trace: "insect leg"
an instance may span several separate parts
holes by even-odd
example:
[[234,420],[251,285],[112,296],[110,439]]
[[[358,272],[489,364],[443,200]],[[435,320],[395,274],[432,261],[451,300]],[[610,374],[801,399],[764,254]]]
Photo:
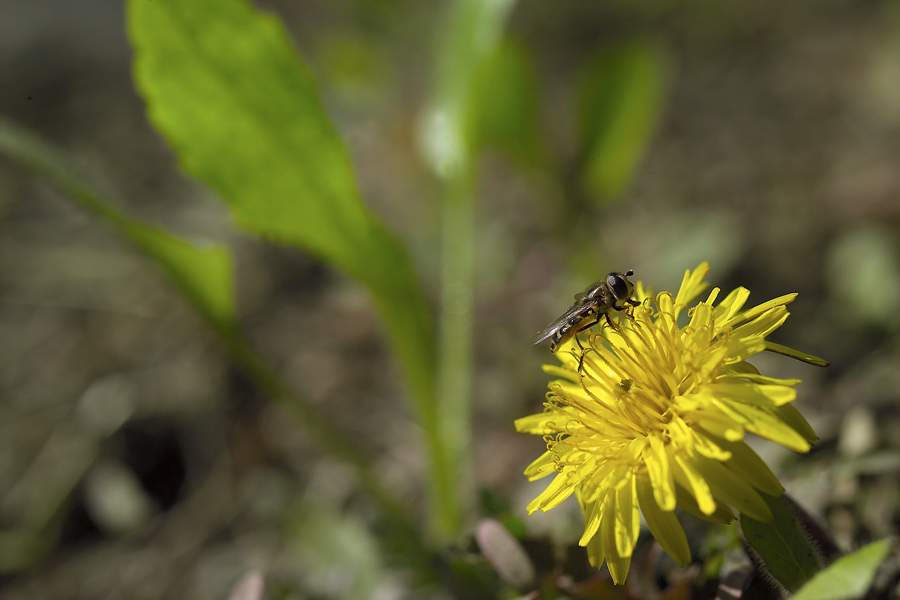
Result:
[[580,355],[577,371],[579,375],[583,375],[583,371],[584,361],[587,354],[592,351],[596,352],[596,350],[592,347],[582,352],[581,357]]
[[580,373],[583,365],[584,355],[590,350],[585,350],[580,341],[577,334],[592,327],[597,324],[600,320],[600,316],[598,314],[595,319],[591,322],[584,326],[579,328],[575,333],[575,339],[581,351],[581,355],[579,361],[578,372]]

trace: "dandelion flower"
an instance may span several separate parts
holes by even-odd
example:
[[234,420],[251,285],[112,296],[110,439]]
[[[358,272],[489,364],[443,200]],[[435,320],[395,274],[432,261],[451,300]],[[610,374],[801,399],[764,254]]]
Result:
[[528,506],[529,513],[554,508],[574,492],[584,512],[585,528],[579,544],[586,547],[592,566],[601,567],[605,559],[614,582],[624,583],[640,529],[640,514],[663,549],[681,565],[691,561],[686,535],[674,512],[676,506],[701,518],[724,524],[735,518],[729,506],[757,520],[771,521],[773,515],[760,493],[778,497],[784,490],[775,475],[743,440],[746,431],[803,453],[818,439],[810,426],[792,405],[799,380],[765,377],[745,359],[768,349],[814,364],[827,365],[822,359],[767,341],[766,337],[785,322],[792,293],[743,311],[749,292],[740,287],[716,304],[719,288],[689,311],[690,323],[679,327],[678,315],[709,286],[703,280],[710,267],[704,262],[692,273],[687,271],[676,297],[665,291],[652,298],[638,282],[635,297],[642,303],[610,327],[601,321],[600,334],[589,334],[585,343],[573,338],[556,352],[562,366],[545,365],[544,371],[560,378],[550,383],[544,412],[516,420],[517,431],[545,436],[547,451],[527,468],[524,474],[532,481],[555,473],[554,481]]

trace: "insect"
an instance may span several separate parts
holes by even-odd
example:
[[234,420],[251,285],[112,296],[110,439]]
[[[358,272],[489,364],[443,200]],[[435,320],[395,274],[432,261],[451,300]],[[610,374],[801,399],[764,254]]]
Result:
[[611,272],[603,279],[594,283],[583,292],[575,295],[575,302],[563,314],[544,329],[533,336],[536,340],[535,345],[551,338],[550,351],[555,352],[560,345],[577,334],[597,324],[603,316],[612,328],[609,316],[610,310],[623,311],[629,306],[637,306],[641,303],[631,299],[635,288],[628,278],[634,274],[630,268],[626,273]]

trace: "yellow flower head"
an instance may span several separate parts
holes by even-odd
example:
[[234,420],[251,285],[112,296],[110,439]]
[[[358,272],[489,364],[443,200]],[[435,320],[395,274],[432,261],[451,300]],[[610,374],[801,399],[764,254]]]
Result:
[[591,563],[598,568],[606,561],[614,582],[624,583],[640,529],[640,513],[662,548],[681,565],[691,561],[686,535],[673,512],[676,506],[701,518],[725,524],[735,518],[727,505],[757,520],[770,521],[773,516],[759,492],[778,497],[784,490],[775,475],[742,439],[748,431],[799,452],[806,452],[818,437],[791,403],[800,380],[765,377],[745,359],[767,349],[815,364],[827,364],[823,360],[764,340],[788,318],[786,306],[797,294],[786,295],[742,311],[750,292],[740,287],[717,304],[718,288],[690,311],[690,323],[679,327],[677,317],[708,286],[703,280],[710,267],[704,262],[692,273],[688,270],[675,299],[667,291],[650,298],[639,282],[635,294],[641,304],[619,319],[615,327],[601,326],[599,334],[590,334],[585,344],[575,338],[556,352],[563,365],[543,368],[560,379],[550,383],[544,412],[516,420],[517,431],[543,435],[549,449],[524,471],[531,481],[556,473],[555,479],[528,507],[528,512],[551,509],[575,492],[585,515],[585,531],[579,543],[587,548]]

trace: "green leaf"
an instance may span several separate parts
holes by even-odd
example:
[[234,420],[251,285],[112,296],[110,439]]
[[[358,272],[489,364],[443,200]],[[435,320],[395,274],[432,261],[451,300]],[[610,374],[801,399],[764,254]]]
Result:
[[234,323],[235,309],[233,294],[233,268],[230,253],[224,247],[209,245],[204,247],[192,245],[165,232],[134,221],[122,221],[121,228],[131,240],[159,262],[195,305],[216,324],[223,327],[229,327]]
[[233,291],[231,255],[225,247],[211,245],[196,246],[153,227],[129,219],[123,215],[82,175],[76,171],[60,153],[26,131],[5,120],[0,120],[0,149],[47,179],[61,191],[77,200],[84,208],[106,220],[162,266],[195,306],[218,327],[228,329],[233,325],[235,310]]
[[798,524],[792,512],[782,498],[777,498],[760,493],[773,513],[773,520],[768,523],[758,521],[744,514],[740,516],[741,527],[747,541],[759,555],[768,571],[786,588],[791,591],[796,591],[820,570],[821,566],[814,550]]
[[585,182],[588,188],[602,200],[620,194],[630,181],[647,147],[659,119],[663,102],[665,61],[661,50],[653,43],[635,41],[619,47],[601,52],[588,64],[583,77],[579,101],[579,109]]
[[827,568],[817,574],[792,597],[793,600],[846,600],[863,597],[873,582],[877,570],[891,548],[892,539],[885,539],[871,544],[854,553],[840,558]]
[[428,312],[410,264],[402,247],[369,212],[360,200],[349,158],[322,107],[310,71],[296,55],[283,25],[274,17],[257,12],[246,0],[129,0],[129,29],[135,52],[134,70],[137,84],[146,101],[150,119],[175,149],[183,168],[215,189],[231,208],[240,226],[262,237],[303,248],[356,277],[370,289],[387,324],[421,408],[426,427],[434,426],[433,391],[434,354]]
[[522,46],[507,38],[494,52],[485,57],[474,73],[468,108],[467,137],[473,153],[486,146],[497,146],[525,166],[535,166],[545,160],[545,151],[539,128],[537,85],[532,62]]

